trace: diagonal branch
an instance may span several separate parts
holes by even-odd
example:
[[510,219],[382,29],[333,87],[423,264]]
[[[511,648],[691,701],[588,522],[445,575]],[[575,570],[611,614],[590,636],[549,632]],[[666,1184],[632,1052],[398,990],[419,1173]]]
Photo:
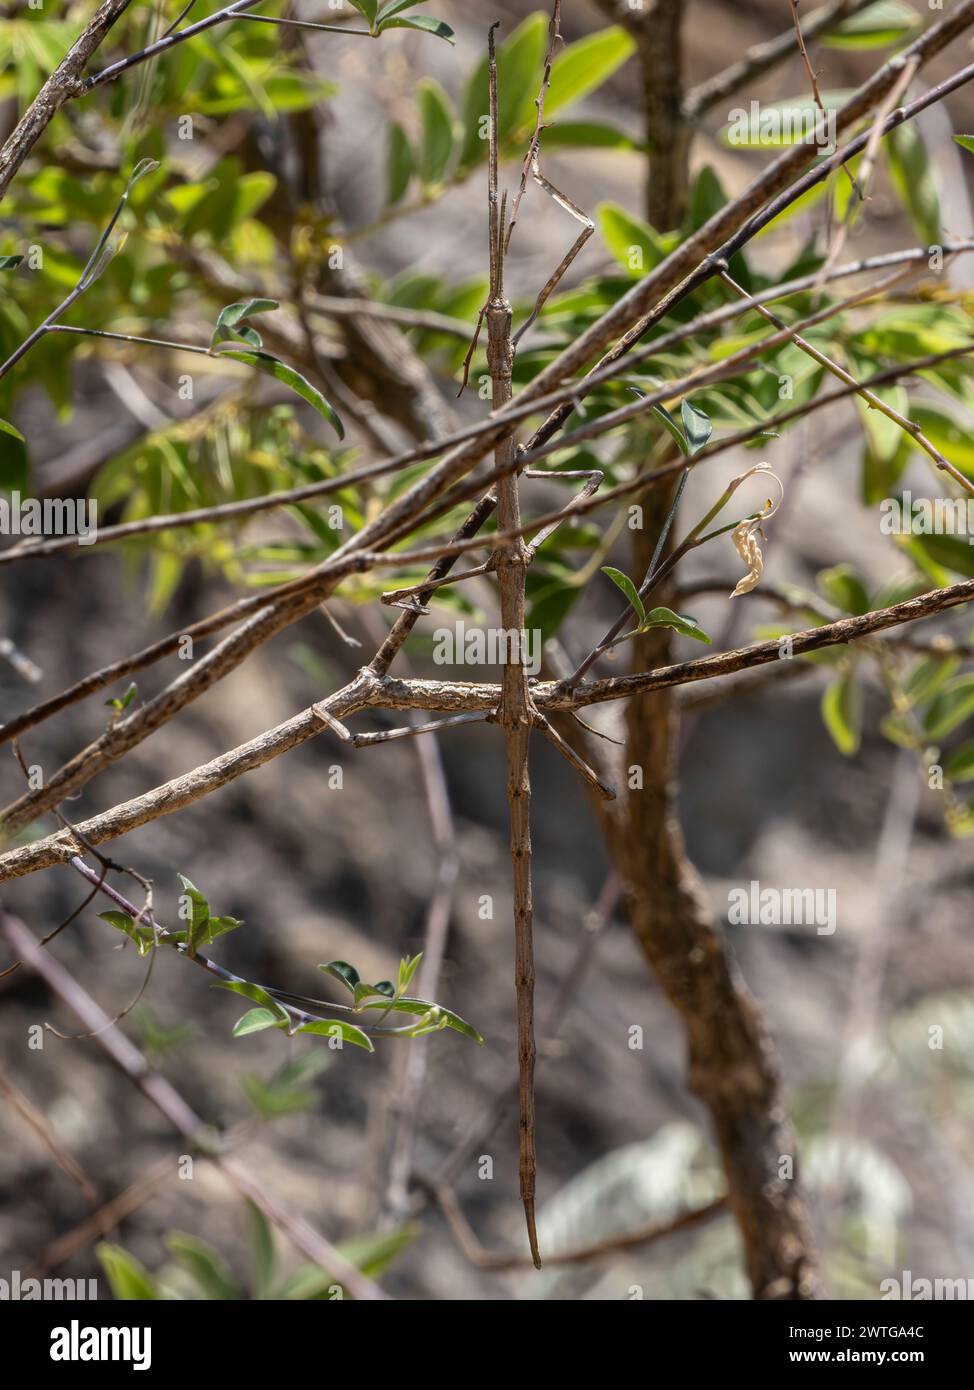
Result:
[[[584,682],[571,689],[563,682],[540,682],[531,687],[532,702],[540,712],[573,710],[727,675],[858,640],[900,625],[933,616],[974,600],[974,580],[965,580],[894,605],[792,634],[784,641],[773,640],[631,675]],[[91,845],[104,843],[193,803],[322,732],[325,725],[313,705],[252,740],[132,800],[119,805],[74,827],[0,855],[0,883],[71,860]],[[415,709],[453,713],[496,711],[502,693],[497,684],[378,678],[366,667],[349,686],[327,698],[328,713],[341,719],[368,708]]]
[[82,89],[81,75],[87,63],[129,4],[131,0],[104,0],[101,5],[64,58],[47,80],[0,150],[0,200],[4,196],[10,183],[50,122],[67,100],[79,95]]

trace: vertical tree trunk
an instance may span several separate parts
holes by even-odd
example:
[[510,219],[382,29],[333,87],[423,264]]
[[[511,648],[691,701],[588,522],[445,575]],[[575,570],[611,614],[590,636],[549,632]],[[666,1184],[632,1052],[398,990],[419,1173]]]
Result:
[[[612,824],[611,849],[627,895],[629,921],[649,964],[687,1031],[690,1088],[710,1112],[727,1180],[731,1206],[743,1239],[747,1269],[755,1298],[813,1298],[817,1290],[816,1256],[797,1174],[794,1134],[780,1100],[780,1082],[773,1048],[758,1007],[748,991],[712,918],[697,874],[686,855],[676,807],[676,714],[671,691],[665,690],[629,704],[625,765],[642,769],[642,789],[630,789]],[[649,152],[648,219],[661,231],[680,224],[688,197],[690,129],[683,116],[681,33],[684,0],[659,0],[651,10],[630,10],[625,0],[598,0],[602,10],[634,32],[641,64]],[[642,529],[633,532],[633,571],[637,584],[646,573],[672,500],[672,488],[656,487],[645,496]],[[635,669],[647,670],[670,660],[671,637],[664,629],[634,641]]]

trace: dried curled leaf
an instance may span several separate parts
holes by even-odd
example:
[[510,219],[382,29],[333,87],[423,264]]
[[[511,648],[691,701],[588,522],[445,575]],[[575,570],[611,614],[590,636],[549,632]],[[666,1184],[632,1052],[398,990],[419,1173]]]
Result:
[[758,519],[753,518],[742,521],[732,532],[732,541],[742,561],[748,569],[748,573],[740,580],[732,592],[731,597],[736,597],[751,591],[757,586],[763,571],[763,555],[757,540],[758,535],[764,540],[767,539]]
[[[742,520],[734,529],[731,537],[737,553],[749,572],[738,582],[730,597],[740,596],[753,590],[759,582],[764,568],[763,554],[757,539],[767,540],[761,523],[776,511],[780,501],[780,496],[778,501],[768,498],[758,512]],[[734,490],[748,478],[756,474],[768,475],[773,478],[783,493],[781,482],[766,463],[762,463],[733,480],[729,490]]]

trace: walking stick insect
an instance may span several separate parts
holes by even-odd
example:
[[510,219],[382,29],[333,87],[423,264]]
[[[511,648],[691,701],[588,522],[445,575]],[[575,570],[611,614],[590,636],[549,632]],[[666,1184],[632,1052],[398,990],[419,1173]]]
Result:
[[[495,43],[496,22],[488,32],[489,154],[488,193],[489,291],[464,363],[462,392],[484,321],[487,329],[487,360],[493,411],[502,410],[512,399],[512,375],[515,347],[594,230],[594,224],[543,176],[538,160],[546,96],[552,63],[560,38],[560,0],[556,0],[551,17],[544,73],[537,101],[537,118],[508,223],[506,190],[498,197],[498,73]],[[519,1095],[519,1185],[533,1263],[542,1268],[536,1225],[536,1184],[533,908],[529,752],[531,729],[538,726],[581,773],[605,796],[615,795],[560,737],[534,705],[525,664],[525,571],[551,527],[529,544],[520,536],[509,546],[494,552],[483,569],[497,573],[502,628],[516,637],[503,668],[500,702],[494,718],[504,732],[512,856]],[[512,335],[513,311],[504,287],[505,259],[529,176],[583,225],[574,244],[541,290],[530,315],[516,335]],[[518,448],[513,435],[496,446],[494,457],[495,468],[504,471],[495,488],[497,523],[501,533],[520,530],[519,471],[515,467]],[[601,475],[584,473],[585,483],[581,496],[589,495],[601,482]],[[526,470],[526,476],[549,476],[545,471]]]

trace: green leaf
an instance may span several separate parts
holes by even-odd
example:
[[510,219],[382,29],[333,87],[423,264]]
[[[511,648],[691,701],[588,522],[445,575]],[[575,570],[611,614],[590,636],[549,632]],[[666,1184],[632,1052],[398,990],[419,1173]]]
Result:
[[380,32],[384,32],[389,29],[405,29],[430,33],[447,41],[450,45],[455,45],[455,34],[451,27],[443,21],[429,16],[415,16],[407,19],[396,18],[383,22],[380,28]]
[[[888,486],[879,493],[879,499],[888,496],[908,458],[912,441],[906,438],[898,425],[861,398],[857,398],[856,405],[867,438],[869,453],[879,481],[889,480]],[[910,410],[909,394],[903,387],[895,385],[879,388],[875,393],[882,402],[905,416]],[[862,375],[867,376],[880,369],[879,364],[870,362],[864,368]]]
[[974,739],[964,743],[947,758],[944,765],[944,773],[949,780],[956,782],[968,781],[974,779]]
[[690,455],[695,454],[706,445],[711,436],[713,428],[710,418],[700,409],[692,405],[689,400],[685,399],[681,402],[681,416],[686,434]]
[[209,904],[204,894],[184,875],[180,874],[178,876],[183,886],[183,894],[190,899],[191,913],[188,924],[186,940],[188,952],[193,955],[202,943],[203,945],[210,916]]
[[29,473],[28,455],[24,437],[10,422],[0,419],[0,489],[7,491],[23,490],[27,484]]
[[114,1297],[122,1301],[154,1301],[159,1299],[160,1295],[154,1278],[137,1260],[120,1246],[104,1242],[95,1247],[95,1253],[102,1266]]
[[303,1265],[292,1274],[275,1290],[275,1301],[324,1301],[329,1299],[337,1283],[336,1277],[316,1265]]
[[374,1047],[368,1035],[356,1026],[346,1022],[332,1019],[333,1020],[317,1020],[301,1024],[296,1030],[297,1033],[333,1038],[338,1037],[370,1052],[374,1052]]
[[974,152],[974,136],[958,134],[954,134],[953,138],[960,146],[970,152]]
[[845,756],[853,756],[858,750],[861,742],[862,720],[861,697],[854,670],[847,666],[826,688],[822,695],[821,710],[824,723],[839,751]]
[[415,160],[411,144],[403,128],[397,123],[393,123],[389,132],[387,201],[392,206],[402,198],[415,171]]
[[653,269],[663,261],[668,253],[667,244],[649,224],[634,216],[621,206],[612,202],[605,202],[598,205],[596,215],[602,237],[609,251],[620,265],[634,278],[639,278]]
[[207,922],[205,940],[199,944],[208,944],[220,936],[244,926],[242,920],[227,915],[216,917],[210,917]]
[[[689,457],[690,447],[686,435],[678,423],[669,411],[661,405],[652,406],[652,413],[660,419],[677,444],[683,454]],[[639,395],[643,395],[643,392],[632,388]]]
[[340,439],[344,437],[344,428],[338,414],[321,393],[298,372],[272,355],[258,350],[252,351],[222,348],[213,355],[220,360],[227,358],[255,368],[281,381],[309,404],[330,423]]
[[903,685],[903,691],[912,706],[928,703],[956,673],[960,666],[960,659],[956,657],[943,658],[931,657],[921,657],[911,669]]
[[340,1252],[367,1277],[375,1279],[381,1276],[395,1257],[404,1251],[418,1236],[420,1229],[415,1223],[350,1238],[339,1245]]
[[868,612],[870,607],[869,597],[861,578],[851,565],[842,564],[819,573],[817,577],[818,586],[825,597],[843,612],[856,615]]
[[399,965],[397,981],[398,986],[397,993],[404,994],[408,987],[423,957],[422,952],[415,956],[403,958]]
[[378,992],[374,985],[359,981],[355,986],[353,992],[353,999],[354,1007],[358,1008],[362,1000],[373,996]]
[[284,1115],[307,1111],[315,1105],[317,1092],[308,1084],[330,1064],[331,1056],[328,1050],[312,1049],[301,1054],[282,1065],[267,1083],[255,1076],[246,1076],[241,1082],[249,1102],[266,1122]]
[[[736,107],[729,113],[728,124],[720,132],[721,142],[736,150],[777,148],[807,142],[810,152],[827,145],[829,132],[825,117],[811,96],[803,94],[799,97],[775,102],[761,102],[759,119],[755,122],[753,109],[743,106]],[[846,91],[822,91],[822,103],[827,113],[840,108],[851,94]]]
[[385,20],[423,3],[423,0],[388,0],[379,8],[377,16],[378,21],[381,25]]
[[974,799],[965,807],[961,807],[951,811],[945,818],[946,825],[951,835],[958,838],[974,836]]
[[349,2],[367,21],[371,29],[374,28],[377,15],[379,0],[349,0]]
[[903,0],[880,0],[875,4],[867,7],[860,13],[845,20],[834,29],[820,36],[820,41],[829,47],[840,49],[871,49],[899,42],[911,33],[921,22],[915,11]]
[[614,567],[604,566],[602,570],[622,592],[635,613],[641,627],[646,621],[646,613],[643,602],[633,581],[623,572]]
[[691,191],[688,214],[690,231],[696,231],[727,203],[728,198],[717,174],[710,165],[705,165],[700,170],[695,180]]
[[969,477],[974,478],[974,441],[964,420],[935,405],[925,402],[916,402],[909,410],[910,418],[915,421],[932,444],[953,464]]
[[936,303],[909,304],[875,316],[853,341],[858,350],[886,362],[890,356],[907,361],[930,354],[935,354],[968,345],[970,341],[969,323],[959,317],[954,311]]
[[0,270],[13,269],[20,265],[25,258],[21,255],[9,255],[7,256],[0,256]]
[[338,980],[354,993],[355,987],[361,983],[359,974],[355,968],[346,962],[338,960],[318,965],[318,969]]
[[261,343],[259,336],[251,329],[234,331],[242,321],[256,314],[274,310],[280,307],[278,301],[264,298],[252,298],[235,302],[223,308],[218,317],[211,340],[211,347],[215,347],[218,343],[228,340],[238,340],[245,332],[249,335],[246,340],[260,349]]
[[885,148],[892,182],[903,205],[909,214],[918,235],[927,247],[940,242],[941,236],[941,220],[939,199],[928,161],[926,148],[922,139],[913,125],[905,123],[888,132]]
[[116,711],[122,712],[132,703],[137,693],[137,684],[133,681],[128,686],[121,697],[113,698],[104,702],[106,706],[113,707]]
[[446,1027],[458,1032],[478,1043],[483,1045],[484,1039],[473,1027],[454,1012],[432,1002],[410,997],[404,996],[392,1001],[382,999],[362,1005],[363,1010],[390,1010],[420,1016],[430,1014],[428,1031],[432,1031],[440,1027]]
[[421,122],[420,171],[422,181],[427,188],[439,184],[445,175],[454,148],[453,114],[447,97],[441,86],[430,78],[424,78],[419,85],[419,101]]
[[974,713],[974,674],[970,673],[953,678],[936,697],[927,712],[924,722],[925,731],[931,739],[939,739],[951,733]]
[[676,630],[679,634],[693,638],[706,644],[711,644],[711,639],[691,616],[677,614],[667,607],[655,607],[646,614],[645,619],[640,626],[640,630],[646,630],[656,627],[667,627]]
[[600,148],[630,151],[639,148],[636,142],[622,130],[603,122],[579,120],[558,122],[546,126],[544,132],[544,146],[547,151],[553,148]]
[[221,1255],[208,1243],[194,1236],[174,1230],[166,1235],[165,1244],[177,1262],[188,1271],[207,1300],[240,1300],[243,1294],[234,1281]]
[[275,1264],[275,1244],[273,1231],[262,1211],[253,1203],[248,1200],[247,1205],[250,1230],[250,1237],[254,1290],[256,1297],[261,1300],[269,1295]]
[[[543,14],[535,12],[527,17],[497,50],[498,85],[497,135],[502,144],[520,128],[533,128],[535,113],[533,102],[539,87],[545,50],[548,20]],[[485,137],[488,112],[488,63],[485,55],[466,84],[462,105],[464,132],[459,164],[462,169],[470,169],[487,157],[488,142]]]
[[974,579],[974,547],[965,540],[949,535],[929,534],[910,537],[904,547],[925,573],[929,575],[937,585],[943,587],[952,582],[950,574],[958,574]]
[[270,1027],[284,1027],[282,1020],[272,1011],[263,1007],[257,1007],[250,1010],[237,1021],[233,1028],[232,1033],[233,1037],[240,1037],[263,1030]]
[[549,88],[545,100],[545,117],[549,118],[562,108],[580,101],[604,83],[635,51],[635,39],[622,27],[609,27],[566,46],[554,60]]
[[98,914],[99,919],[103,920],[122,932],[134,942],[138,950],[139,955],[145,957],[154,946],[154,937],[152,928],[141,923],[137,924],[129,914],[121,911],[109,910]]
[[[378,1278],[384,1273],[391,1261],[414,1241],[421,1230],[417,1224],[403,1226],[352,1238],[341,1243],[337,1248],[341,1254],[369,1278]],[[337,1281],[334,1275],[316,1265],[304,1265],[287,1278],[274,1294],[276,1300],[291,1301],[325,1301],[330,1299]]]
[[259,986],[245,981],[232,980],[234,981],[217,981],[214,986],[223,988],[249,999],[270,1011],[283,1025],[290,1027],[291,1017],[287,1010],[265,990]]
[[884,717],[880,724],[881,731],[888,740],[902,748],[915,750],[918,742],[917,738],[909,722],[903,714],[897,713],[891,713]]

